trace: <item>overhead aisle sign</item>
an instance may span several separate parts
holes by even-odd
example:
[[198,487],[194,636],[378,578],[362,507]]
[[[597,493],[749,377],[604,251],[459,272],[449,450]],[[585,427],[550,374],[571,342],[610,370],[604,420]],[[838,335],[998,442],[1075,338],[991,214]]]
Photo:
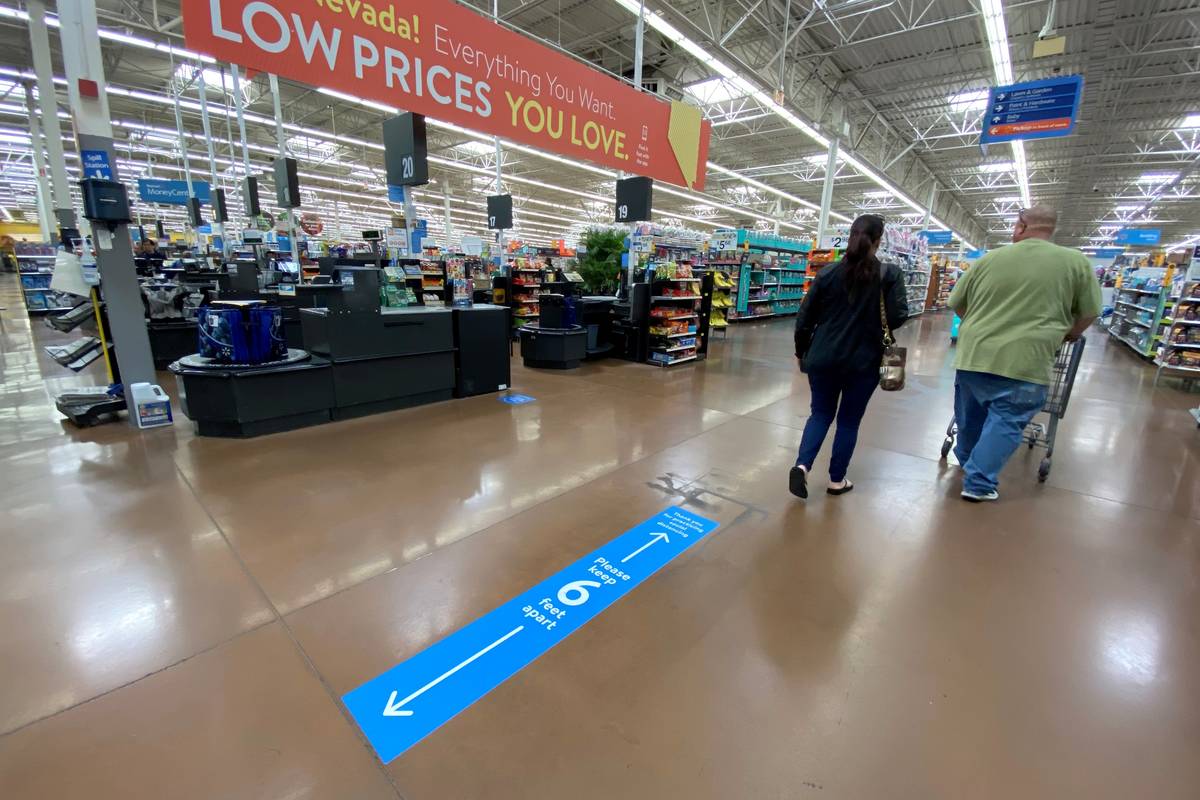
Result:
[[1040,139],[1066,136],[1073,133],[1083,89],[1083,77],[1075,75],[992,88],[981,131],[980,144],[985,147],[990,144],[1027,139]]
[[[186,180],[175,180],[140,178],[138,182],[139,196],[143,202],[173,205],[187,205],[189,199],[188,184]],[[192,186],[196,197],[204,204],[209,203],[211,198],[210,187],[207,182],[194,180]]]
[[1161,229],[1139,228],[1124,228],[1117,232],[1115,240],[1116,244],[1123,245],[1146,246],[1154,246],[1159,244],[1161,239]]
[[675,506],[657,514],[505,604],[347,694],[341,698],[383,762],[388,763],[570,635],[718,527],[718,523]]
[[704,187],[711,125],[696,107],[643,92],[495,23],[452,0],[412,0],[400,4],[362,0],[182,0],[186,44],[191,49],[250,68],[362,97],[560,154],[695,189]]

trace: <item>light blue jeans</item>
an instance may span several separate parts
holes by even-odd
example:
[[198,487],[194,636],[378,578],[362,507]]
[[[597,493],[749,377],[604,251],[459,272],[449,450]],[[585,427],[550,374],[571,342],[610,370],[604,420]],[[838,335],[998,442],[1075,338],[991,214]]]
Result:
[[1048,390],[1046,386],[987,373],[959,370],[956,376],[955,408],[958,431],[955,454],[965,471],[963,487],[966,492],[983,495],[997,489],[1001,470],[1022,442],[1024,429],[1044,406]]

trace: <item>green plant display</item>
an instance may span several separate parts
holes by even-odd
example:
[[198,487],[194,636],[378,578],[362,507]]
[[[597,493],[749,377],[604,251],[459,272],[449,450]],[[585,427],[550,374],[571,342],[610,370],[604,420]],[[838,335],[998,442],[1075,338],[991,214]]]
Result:
[[585,231],[582,240],[584,251],[578,258],[577,270],[583,279],[588,291],[597,295],[615,293],[619,280],[621,254],[624,252],[625,231],[620,229],[602,228],[592,228]]

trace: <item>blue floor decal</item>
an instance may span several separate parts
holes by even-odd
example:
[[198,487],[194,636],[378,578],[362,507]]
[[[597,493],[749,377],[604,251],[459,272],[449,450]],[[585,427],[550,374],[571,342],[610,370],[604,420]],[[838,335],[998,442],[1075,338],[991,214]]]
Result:
[[713,530],[719,524],[677,507],[665,510],[496,609],[343,696],[344,702],[383,762],[387,764],[570,635]]

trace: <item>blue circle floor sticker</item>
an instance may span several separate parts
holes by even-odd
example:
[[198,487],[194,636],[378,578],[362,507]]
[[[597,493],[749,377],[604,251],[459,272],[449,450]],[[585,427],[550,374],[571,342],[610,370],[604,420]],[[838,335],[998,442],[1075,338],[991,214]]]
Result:
[[500,397],[501,401],[510,405],[521,405],[531,403],[535,401],[534,397],[522,394],[511,393]]

